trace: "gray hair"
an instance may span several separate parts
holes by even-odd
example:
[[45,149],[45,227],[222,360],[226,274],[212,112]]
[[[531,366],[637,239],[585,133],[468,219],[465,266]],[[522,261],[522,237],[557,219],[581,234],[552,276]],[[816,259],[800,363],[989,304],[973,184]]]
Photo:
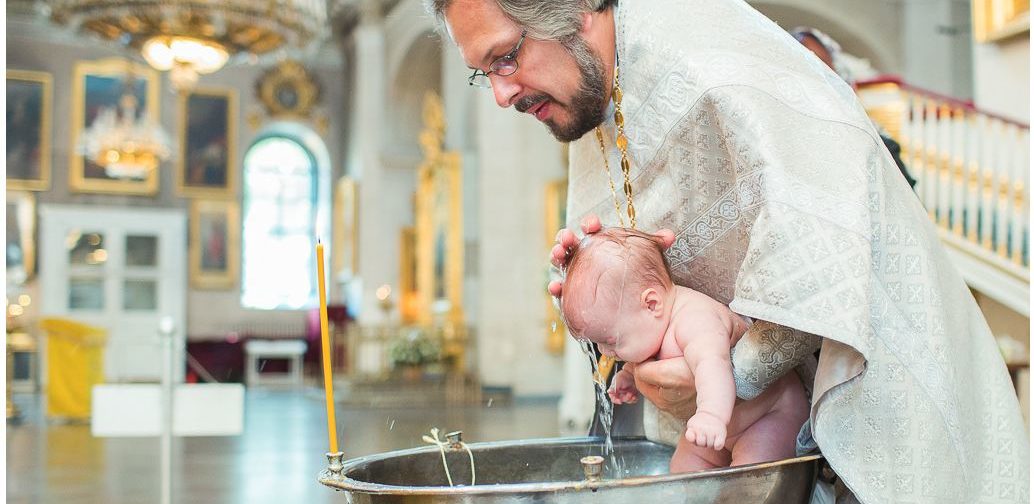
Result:
[[[527,30],[529,36],[536,39],[547,40],[568,41],[579,32],[582,24],[582,15],[587,12],[595,12],[602,11],[617,3],[617,0],[483,0],[496,2],[507,17],[519,26]],[[454,0],[423,0],[426,10],[436,18],[440,31],[444,24],[444,12]]]

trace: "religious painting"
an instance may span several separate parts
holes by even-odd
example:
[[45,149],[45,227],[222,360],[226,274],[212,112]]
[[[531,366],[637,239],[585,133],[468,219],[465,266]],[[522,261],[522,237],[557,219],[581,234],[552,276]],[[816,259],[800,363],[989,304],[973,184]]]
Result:
[[200,289],[230,289],[236,284],[240,251],[240,231],[238,207],[234,201],[196,200],[191,202],[190,225],[190,249],[189,254],[191,286]]
[[996,42],[1028,33],[1030,28],[1030,0],[973,0],[972,6],[973,26],[973,34],[977,42]]
[[358,252],[357,248],[358,230],[358,193],[356,181],[349,177],[342,177],[335,187],[333,216],[334,222],[332,234],[333,244],[333,269],[340,278],[352,278],[357,272]]
[[[568,182],[566,178],[549,182],[546,186],[544,206],[545,210],[545,240],[547,257],[555,242],[556,232],[565,226],[567,221],[566,213],[567,209],[567,190]],[[554,302],[554,298],[547,292],[545,296],[546,300],[546,321],[547,325],[546,342],[547,350],[554,354],[562,354],[566,337],[566,327]],[[549,274],[549,267],[546,267],[546,285],[550,281]]]
[[179,98],[179,122],[180,126],[178,140],[179,155],[177,161],[177,190],[184,197],[197,197],[227,198],[235,196],[236,172],[236,130],[237,100],[236,91],[231,89],[197,89],[187,93],[182,93]]
[[43,191],[50,189],[51,155],[51,119],[52,79],[48,73],[14,70],[8,70],[6,82],[6,119],[7,131],[6,136],[7,146],[6,169],[7,185],[8,189]]
[[35,197],[32,193],[17,191],[7,191],[6,208],[6,276],[8,285],[23,285],[34,276],[36,263],[36,210]]
[[133,63],[123,59],[114,58],[105,60],[77,62],[74,69],[71,126],[72,132],[69,153],[69,187],[76,192],[157,195],[159,175],[154,169],[141,179],[115,177],[102,166],[87,158],[83,153],[83,136],[98,117],[105,113],[121,114],[120,102],[128,90],[136,99],[136,120],[144,119],[153,124],[160,124],[159,99],[159,77],[156,71],[145,65]]

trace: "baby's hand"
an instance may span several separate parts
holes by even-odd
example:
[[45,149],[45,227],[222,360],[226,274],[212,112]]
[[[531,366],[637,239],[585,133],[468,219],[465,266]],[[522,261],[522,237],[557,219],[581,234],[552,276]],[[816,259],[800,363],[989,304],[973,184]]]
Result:
[[636,403],[638,396],[638,392],[635,386],[634,378],[632,374],[623,368],[615,376],[608,394],[614,404],[627,404]]
[[726,424],[716,417],[706,412],[697,412],[687,421],[687,430],[685,435],[687,440],[701,447],[708,447],[717,450],[723,450],[727,434],[727,428]]

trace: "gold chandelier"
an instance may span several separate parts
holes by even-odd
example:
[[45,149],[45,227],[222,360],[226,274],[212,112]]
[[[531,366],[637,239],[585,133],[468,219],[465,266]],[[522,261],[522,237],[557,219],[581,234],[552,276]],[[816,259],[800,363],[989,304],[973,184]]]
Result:
[[161,161],[168,158],[171,153],[170,140],[161,127],[145,115],[138,117],[137,110],[137,99],[133,92],[134,77],[130,74],[125,83],[118,107],[102,109],[88,130],[84,132],[78,148],[79,152],[97,164],[104,167],[108,176],[123,179],[144,179],[153,171],[157,169]]
[[282,47],[304,48],[323,39],[327,30],[326,0],[49,0],[51,20],[96,34],[105,39],[138,49],[153,68],[169,72],[174,87],[183,90],[192,88],[200,75],[213,72],[221,68],[233,55],[244,54],[261,55]]

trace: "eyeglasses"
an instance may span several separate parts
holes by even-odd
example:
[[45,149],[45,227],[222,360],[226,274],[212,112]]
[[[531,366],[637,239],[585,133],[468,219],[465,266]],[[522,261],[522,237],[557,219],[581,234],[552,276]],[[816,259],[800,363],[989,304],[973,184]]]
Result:
[[490,64],[488,72],[484,72],[479,69],[475,69],[473,74],[468,79],[468,84],[472,86],[476,86],[480,88],[491,88],[491,83],[488,75],[494,73],[500,76],[508,76],[514,74],[518,69],[518,63],[516,59],[517,54],[525,39],[527,32],[525,29],[521,34],[520,38],[515,47],[507,54],[495,60]]

